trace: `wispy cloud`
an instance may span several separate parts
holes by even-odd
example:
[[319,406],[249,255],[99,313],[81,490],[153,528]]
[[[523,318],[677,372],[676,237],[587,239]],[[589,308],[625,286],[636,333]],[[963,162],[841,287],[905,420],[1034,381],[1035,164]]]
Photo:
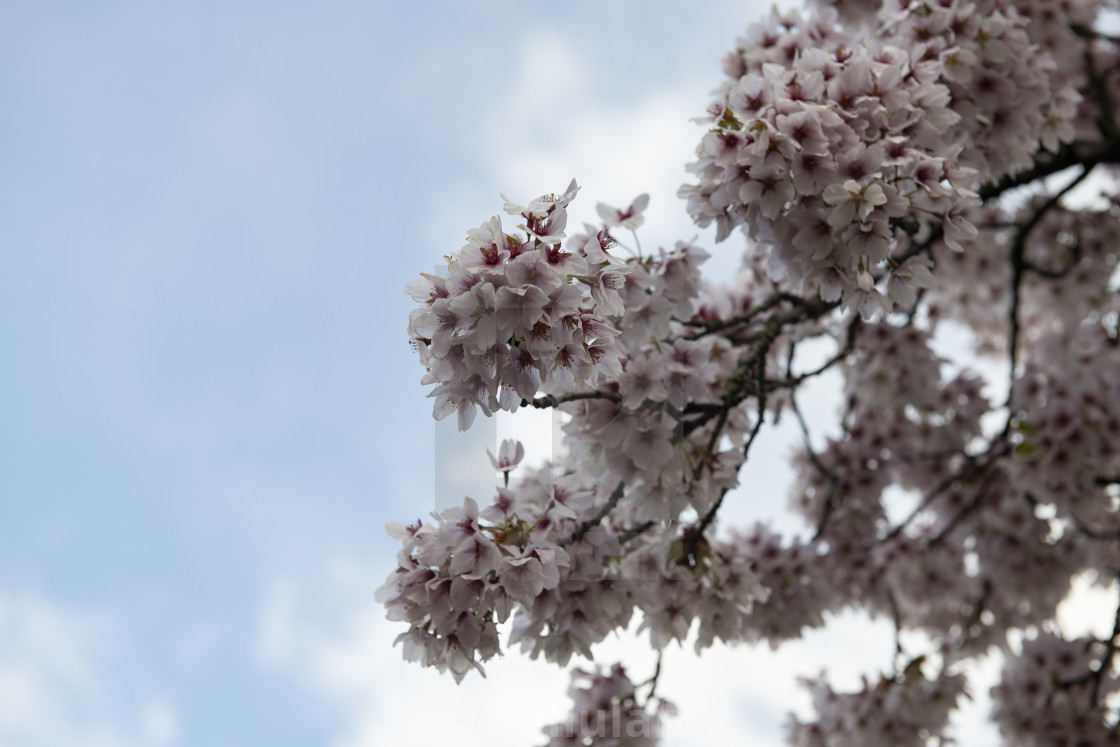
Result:
[[[381,583],[385,570],[366,559],[341,558],[303,580],[277,579],[263,596],[260,607],[257,657],[263,669],[312,694],[334,712],[338,720],[331,747],[373,747],[389,744],[435,745],[453,743],[461,747],[493,745],[495,730],[500,730],[502,744],[542,745],[541,727],[562,720],[567,710],[568,673],[544,661],[531,661],[514,650],[486,665],[487,678],[471,675],[459,686],[448,676],[404,660],[392,642],[405,626],[386,620],[384,608],[372,600],[372,589]],[[663,736],[666,747],[706,747],[724,744],[748,744],[752,747],[781,747],[789,713],[811,718],[808,695],[797,679],[825,674],[837,689],[856,689],[864,677],[873,682],[891,666],[893,633],[889,622],[851,613],[832,616],[829,626],[774,650],[766,646],[716,646],[697,657],[690,645],[666,649],[659,694],[679,706],[680,715],[665,722]],[[955,719],[961,744],[995,744],[995,730],[986,721],[988,687],[994,684],[999,662],[991,659],[973,673],[972,699]],[[595,650],[599,663],[622,662],[637,683],[652,674],[654,660],[645,637],[627,633],[606,640]],[[586,661],[572,661],[573,666],[594,666]]]
[[0,743],[14,747],[168,747],[178,741],[178,719],[174,706],[165,698],[154,694],[134,703],[122,702],[122,694],[113,690],[111,656],[116,642],[111,624],[101,616],[66,607],[34,594],[0,591]]

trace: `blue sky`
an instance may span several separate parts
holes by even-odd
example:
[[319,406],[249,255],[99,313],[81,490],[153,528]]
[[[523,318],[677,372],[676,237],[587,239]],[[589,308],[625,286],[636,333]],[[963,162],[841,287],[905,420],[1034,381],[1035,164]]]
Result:
[[[700,130],[686,120],[701,114],[720,75],[719,59],[762,6],[717,0],[700,5],[614,0],[536,6],[511,2],[0,2],[0,421],[0,745],[207,746],[486,743],[487,725],[501,718],[510,744],[538,744],[537,727],[564,716],[566,673],[512,654],[490,668],[490,679],[461,685],[404,665],[371,594],[392,566],[394,550],[383,524],[425,516],[437,500],[434,478],[469,481],[453,441],[439,448],[405,327],[410,304],[401,286],[461,245],[465,232],[501,210],[500,191],[523,200],[581,181],[575,213],[591,219],[597,199],[622,205],[644,190],[654,195],[644,245],[695,236],[674,193]],[[670,745],[710,743],[713,735],[736,733],[760,747],[778,743],[782,710],[798,703],[791,672],[817,673],[825,643],[779,658],[760,651],[720,675],[739,684],[692,695],[669,678],[660,690],[683,705]],[[682,651],[678,672],[714,678],[711,658],[698,663]],[[712,260],[715,273],[736,266],[733,246]],[[890,648],[872,625],[868,646]],[[743,679],[751,665],[768,675]]]
[[[622,202],[646,188],[626,174],[618,143],[588,142],[582,161],[614,175],[610,184],[590,184],[570,155],[586,133],[657,143],[663,123],[627,120],[662,90],[673,105],[694,80],[695,114],[717,80],[719,54],[751,9],[714,3],[706,13],[630,2],[580,3],[528,11],[519,3],[257,2],[48,2],[0,4],[0,153],[0,344],[0,697],[0,744],[259,745],[328,743],[347,734],[346,713],[260,652],[262,615],[279,588],[317,587],[340,562],[361,579],[299,607],[299,615],[327,626],[367,603],[393,561],[384,523],[423,515],[433,506],[434,428],[404,330],[409,304],[402,284],[460,245],[465,231],[500,210],[499,191],[528,198],[579,177],[590,197]],[[649,152],[649,168],[679,183],[690,143],[678,141],[673,162]]]

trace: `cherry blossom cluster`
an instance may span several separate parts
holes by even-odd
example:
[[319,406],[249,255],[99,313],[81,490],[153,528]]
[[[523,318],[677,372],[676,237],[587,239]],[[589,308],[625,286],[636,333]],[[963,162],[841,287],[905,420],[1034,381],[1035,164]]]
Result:
[[[1120,239],[1120,208],[1112,197],[1103,209],[1049,209],[1023,241],[1023,255],[1022,326],[1062,336],[1075,335],[1083,320],[1117,308],[1117,300],[1110,288],[1110,280],[1116,265],[1116,247]],[[1021,224],[1044,204],[1042,197],[1036,197],[1019,211],[1017,223]]]
[[[992,715],[1009,745],[1115,744],[1120,725],[1112,703],[1120,622],[1108,639],[1065,639],[1054,620],[1075,579],[1087,574],[1109,589],[1120,576],[1120,199],[1093,179],[1120,174],[1120,42],[1100,20],[1120,13],[1112,0],[815,0],[813,13],[777,12],[747,31],[723,64],[729,79],[717,90],[684,197],[697,225],[715,224],[718,242],[740,227],[749,239],[739,273],[721,285],[702,277],[707,252],[693,241],[643,254],[637,235],[650,201],[644,194],[622,209],[598,203],[599,224],[568,232],[568,211],[578,188],[504,207],[518,222],[516,237],[496,217],[471,232],[443,278],[426,274],[405,288],[418,304],[408,323],[439,418],[457,411],[462,429],[481,411],[552,408],[562,412],[564,445],[553,463],[519,469],[525,450],[510,441],[489,458],[500,479],[494,499],[481,508],[474,500],[390,532],[401,544],[396,566],[376,596],[408,628],[399,638],[406,657],[461,678],[510,646],[560,665],[593,655],[611,633],[645,633],[659,660],[652,679],[636,687],[621,667],[574,671],[571,716],[546,730],[550,745],[655,745],[664,702],[653,699],[666,649],[741,643],[781,645],[853,608],[894,623],[896,652],[884,675],[853,692],[838,692],[822,679],[806,680],[817,714],[789,721],[789,741],[801,747],[944,744],[973,659],[996,654],[1005,661]],[[803,531],[777,531],[770,522],[728,527],[725,506],[736,501],[771,507],[782,500],[740,475],[759,456],[754,444],[792,421],[799,434],[788,501]],[[834,387],[835,417],[805,404],[814,384]],[[905,632],[921,632],[917,652]]]
[[845,439],[830,442],[820,454],[804,453],[797,457],[799,477],[794,494],[794,505],[809,521],[817,523],[832,537],[841,532],[872,538],[881,532],[886,522],[886,508],[881,496],[890,484],[913,490],[929,490],[944,478],[944,462],[929,455],[961,452],[981,433],[980,418],[991,406],[981,392],[982,380],[965,372],[945,382],[941,374],[941,360],[931,352],[929,334],[916,328],[864,323],[859,325],[853,336],[853,352],[847,364],[846,404],[849,422]]
[[[548,466],[530,472],[510,487],[498,487],[493,503],[482,509],[469,497],[463,505],[434,514],[435,524],[390,525],[390,534],[402,543],[397,568],[377,592],[377,599],[386,605],[390,619],[408,622],[411,628],[398,638],[407,659],[452,672],[458,681],[472,668],[482,672],[481,663],[501,652],[496,627],[515,613],[509,645],[519,645],[534,658],[543,653],[547,660],[566,665],[574,652],[591,659],[592,647],[612,632],[626,627],[633,613],[634,582],[603,560],[623,556],[617,532],[598,526],[582,527],[582,518],[607,499],[570,475],[556,477]],[[524,453],[520,443],[506,442],[493,462],[498,471],[509,474]]]
[[638,631],[648,629],[651,646],[660,650],[673,640],[684,644],[694,623],[698,622],[695,644],[696,652],[711,645],[717,639],[731,644],[746,639],[755,603],[766,600],[769,592],[753,569],[753,560],[742,543],[728,542],[710,543],[693,532],[686,531],[682,537],[662,536],[629,554],[624,562],[625,576],[635,581],[634,595],[644,617]]
[[437,419],[457,411],[460,430],[469,427],[478,406],[488,416],[498,409],[512,411],[540,390],[565,391],[585,381],[594,386],[598,374],[619,372],[620,354],[613,342],[618,333],[605,317],[621,313],[616,290],[624,281],[597,236],[589,238],[573,252],[562,249],[568,207],[578,190],[574,180],[562,195],[545,195],[522,207],[506,200],[506,211],[523,219],[524,239],[505,233],[498,215],[468,233],[467,244],[448,259],[448,278],[426,275],[407,284],[406,291],[421,305],[410,314],[409,333],[427,370],[424,383],[437,385],[428,396],[435,397],[434,414]]
[[556,587],[542,592],[532,605],[519,609],[513,620],[509,641],[510,646],[517,645],[534,660],[543,654],[546,660],[564,666],[575,654],[593,659],[593,647],[612,633],[626,629],[634,613],[633,582],[619,572],[617,559],[623,554],[617,529],[593,527],[567,547],[569,566]]
[[1015,479],[1035,502],[1054,507],[1057,517],[1074,521],[1098,534],[1120,530],[1120,511],[1106,498],[1098,476],[1120,474],[1120,376],[1120,350],[1099,326],[1084,325],[1068,335],[1047,335],[1040,339],[1040,352],[1050,352],[1048,356],[1034,358],[1013,391],[1011,405],[1017,414],[1014,423],[1017,445],[1015,451]]
[[972,597],[956,622],[957,632],[967,637],[959,652],[964,656],[982,651],[992,644],[1006,645],[1006,630],[1029,626],[1054,617],[1059,604],[1067,595],[1073,577],[1089,565],[1089,545],[1077,531],[1063,531],[1059,523],[1037,511],[1028,494],[1004,472],[987,481],[985,492],[978,494],[962,489],[947,497],[943,510],[960,512],[975,501],[979,504],[967,523],[977,564],[982,571],[983,594]]
[[[733,360],[727,343],[711,345],[680,339],[671,346],[648,347],[638,356],[628,359],[624,373],[618,380],[618,398],[589,399],[571,403],[563,409],[573,416],[563,429],[570,436],[574,455],[583,468],[608,480],[626,480],[628,487],[623,507],[635,521],[653,520],[668,521],[690,507],[702,512],[711,506],[721,492],[734,486],[742,458],[734,448],[711,455],[705,446],[711,429],[686,432],[673,401],[695,392],[695,403],[714,403],[719,401],[720,386],[730,377]],[[740,412],[727,430],[731,433],[747,430],[747,418]]]
[[804,286],[826,300],[840,300],[866,314],[911,300],[915,291],[930,284],[927,262],[905,258],[894,261],[897,276],[884,293],[876,288],[890,257],[906,251],[903,224],[928,225],[934,218],[946,241],[955,246],[976,231],[960,214],[977,200],[971,188],[978,176],[959,162],[960,149],[950,132],[962,117],[952,109],[950,91],[942,82],[939,62],[876,39],[857,39],[842,33],[828,13],[808,21],[776,14],[772,25],[755,27],[739,51],[724,60],[729,77],[707,119],[711,126],[691,167],[700,183],[681,188],[698,225],[717,224],[717,241],[741,225],[768,254],[770,272],[799,292]]
[[[836,584],[828,566],[835,558],[826,558],[821,543],[802,541],[799,537],[786,538],[762,524],[757,524],[748,531],[732,533],[733,541],[741,548],[740,552],[752,559],[753,570],[762,586],[769,592],[765,598],[756,602],[749,617],[743,621],[746,626],[741,639],[750,642],[767,642],[774,648],[787,641],[798,638],[808,629],[820,627],[825,623],[824,613],[841,609],[849,600],[842,587]],[[864,554],[862,546],[858,553]]]
[[615,664],[606,672],[575,669],[572,675],[573,682],[568,692],[574,704],[572,711],[565,721],[541,729],[550,739],[545,747],[640,747],[659,743],[662,715],[675,715],[675,707],[669,702],[659,698],[655,703],[639,704],[633,684],[620,664]]
[[1061,2],[1041,2],[1030,8],[1040,15],[1037,22],[1020,10],[1019,4],[990,0],[942,3],[917,0],[904,3],[900,12],[885,11],[879,16],[883,22],[882,34],[917,46],[924,58],[940,63],[939,77],[951,94],[951,109],[961,117],[951,133],[965,145],[961,163],[976,169],[983,183],[1028,168],[1040,146],[1054,153],[1062,143],[1072,140],[1081,94],[1059,75],[1055,59],[1033,39],[1030,31],[1039,27],[1047,11],[1064,14]]
[[954,128],[955,140],[964,143],[963,163],[977,169],[982,182],[1029,167],[1040,146],[1053,153],[1079,133],[1092,132],[1092,105],[1088,111],[1080,91],[1086,81],[1084,49],[1077,37],[1078,31],[1093,27],[1102,4],[1091,0],[1033,0],[1011,3],[1000,0],[893,0],[884,4],[862,0],[818,0],[819,5],[834,6],[842,16],[875,25],[875,37],[894,43],[940,65],[940,78],[952,95],[951,108],[962,117]]
[[512,490],[499,488],[495,502],[481,511],[474,499],[466,498],[462,507],[453,507],[433,515],[435,524],[390,525],[390,534],[402,543],[397,568],[377,591],[376,598],[387,606],[389,618],[406,622],[411,626],[396,641],[403,644],[405,658],[452,673],[458,682],[473,668],[482,671],[481,663],[500,652],[496,625],[507,620],[515,604],[531,608],[544,590],[557,588],[562,570],[569,568],[568,552],[551,539],[550,525],[574,513],[572,505],[578,505],[584,496],[556,491],[545,506],[533,501],[531,496],[523,500]]
[[1109,652],[1098,642],[1089,638],[1067,640],[1050,633],[1042,632],[1035,639],[1023,641],[1021,653],[1007,657],[999,684],[992,689],[993,718],[1007,742],[1026,747],[1100,747],[1117,744],[1118,736],[1114,728],[1104,722],[1097,705],[1120,687],[1115,677],[1099,671],[1102,659]]
[[883,6],[882,0],[813,0],[813,4],[821,8],[828,8],[836,12],[840,19],[849,24],[856,24],[866,22],[874,18]]
[[[948,246],[959,251],[976,230],[962,213],[976,202],[972,185],[1026,169],[1041,146],[1052,152],[1074,137],[1081,98],[1068,73],[1057,75],[1058,65],[1027,32],[1039,25],[1007,4],[915,1],[882,10],[875,37],[859,36],[839,26],[830,10],[804,21],[797,13],[774,13],[769,23],[756,24],[724,63],[729,76],[706,120],[711,126],[691,167],[700,183],[681,188],[699,225],[716,221],[720,240],[740,225],[768,254],[771,272],[797,289],[805,285],[827,299],[840,299],[868,314],[896,303],[908,307],[916,290],[930,286],[929,260],[908,257],[911,237],[936,228]],[[1057,2],[1030,9],[1041,19],[1057,13]],[[1077,21],[1092,20],[1079,8]]]
[[1061,336],[1074,331],[1086,317],[1116,308],[1116,295],[1110,292],[1110,280],[1116,265],[1115,247],[1120,238],[1120,208],[1111,197],[1104,206],[1071,210],[1054,204],[1036,219],[1048,198],[1041,194],[1030,197],[1018,209],[1008,210],[998,206],[986,207],[970,215],[980,230],[978,237],[965,243],[965,252],[955,252],[939,242],[930,252],[937,267],[938,281],[927,293],[931,321],[951,320],[965,324],[980,352],[1000,352],[1009,334],[1007,316],[992,313],[992,308],[1007,308],[1010,302],[1013,251],[1022,251],[1021,272],[1020,327]]
[[883,679],[874,685],[866,682],[861,690],[851,693],[837,693],[824,681],[806,680],[818,718],[815,722],[803,722],[794,717],[789,726],[790,745],[797,747],[924,747],[934,738],[944,737],[949,715],[964,692],[965,680],[964,676],[943,673],[929,680],[922,673],[922,662],[916,659],[900,675]]
[[619,349],[626,354],[620,374],[601,379],[597,397],[571,401],[561,407],[570,417],[564,428],[573,460],[584,474],[608,485],[623,479],[628,486],[621,507],[631,521],[670,521],[688,507],[705,512],[721,493],[737,485],[737,471],[743,460],[738,448],[751,424],[744,408],[730,413],[720,433],[728,437],[733,448],[712,452],[707,447],[713,426],[686,422],[687,409],[718,405],[737,369],[733,345],[721,337],[697,338],[677,320],[693,318],[697,312],[697,298],[702,287],[699,266],[708,256],[705,251],[681,241],[672,251],[660,251],[657,256],[629,263],[625,283],[619,294],[626,313],[617,320]]

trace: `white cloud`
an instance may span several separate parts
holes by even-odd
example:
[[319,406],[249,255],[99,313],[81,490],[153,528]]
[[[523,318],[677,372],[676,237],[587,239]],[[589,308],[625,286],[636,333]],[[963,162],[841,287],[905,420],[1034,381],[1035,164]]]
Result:
[[[511,197],[529,199],[545,191],[560,191],[574,176],[583,188],[573,207],[576,229],[585,221],[596,223],[595,202],[604,201],[621,208],[643,191],[652,195],[645,224],[638,232],[647,253],[660,245],[671,246],[677,239],[690,239],[701,233],[688,218],[683,201],[676,196],[678,188],[689,179],[683,167],[691,160],[704,129],[689,120],[703,114],[716,79],[681,79],[654,86],[639,98],[604,99],[597,95],[595,81],[602,73],[593,67],[594,54],[585,41],[537,31],[520,40],[517,58],[522,62],[511,79],[502,89],[485,132],[490,136],[480,144],[498,182]],[[733,239],[721,254],[729,255],[734,268],[741,244]],[[711,248],[712,232],[704,232],[706,245]],[[631,237],[620,234],[619,239],[627,244]]]
[[307,586],[279,580],[269,592],[262,609],[259,657],[265,667],[281,673],[324,700],[338,713],[341,726],[331,743],[335,747],[368,747],[454,743],[460,747],[491,744],[494,727],[501,728],[503,744],[531,744],[538,740],[540,727],[548,720],[559,720],[564,710],[563,694],[567,681],[565,673],[544,665],[533,665],[515,654],[487,664],[488,680],[473,676],[457,687],[451,678],[403,661],[400,649],[391,644],[402,627],[385,619],[384,608],[372,601],[372,589],[378,585],[389,568],[377,567],[375,573],[353,561],[336,561],[322,578]]
[[1090,571],[1077,575],[1072,581],[1070,593],[1057,609],[1056,619],[1065,636],[1072,638],[1088,635],[1093,636],[1101,640],[1108,640],[1112,634],[1112,629],[1116,615],[1118,587],[1115,582],[1104,584],[1100,583],[1095,572]]
[[[714,67],[705,73],[690,67],[687,74],[672,80],[627,82],[634,88],[616,97],[605,97],[597,81],[605,73],[594,65],[598,37],[532,30],[519,37],[511,59],[518,60],[508,76],[480,96],[477,109],[483,116],[464,125],[475,129],[472,158],[483,167],[474,173],[452,176],[457,183],[446,191],[459,196],[492,193],[484,204],[485,214],[475,214],[479,200],[458,200],[446,205],[423,229],[428,243],[446,253],[458,246],[448,244],[448,236],[457,237],[501,209],[499,191],[522,203],[545,192],[562,190],[574,177],[582,188],[572,207],[568,231],[579,230],[584,222],[598,223],[595,206],[600,200],[621,207],[644,191],[652,195],[644,226],[638,231],[644,253],[697,237],[713,255],[706,268],[715,276],[736,270],[743,243],[736,237],[714,248],[714,230],[701,231],[692,224],[676,190],[690,178],[683,166],[692,160],[704,128],[689,120],[705,113],[710,91],[719,81]],[[622,233],[615,238],[629,245],[632,237]],[[725,34],[728,49],[734,36]]]
[[[258,657],[262,666],[315,695],[336,713],[339,725],[331,747],[372,747],[401,744],[477,747],[494,744],[497,731],[501,744],[538,745],[545,741],[540,728],[563,719],[570,704],[564,695],[569,682],[567,671],[511,651],[487,664],[487,679],[471,675],[459,686],[450,677],[405,661],[392,642],[405,626],[385,620],[384,608],[372,600],[372,591],[389,569],[352,559],[335,561],[326,572],[301,583],[285,580],[274,582],[261,607]],[[825,674],[837,689],[859,687],[861,675],[874,682],[891,663],[894,635],[888,622],[853,613],[835,616],[826,629],[813,631],[776,651],[764,646],[717,646],[696,657],[690,646],[667,648],[658,694],[677,704],[681,715],[666,721],[663,734],[665,747],[697,747],[724,744],[748,744],[752,747],[781,747],[789,712],[811,717],[808,694],[798,685],[798,677]],[[996,743],[993,728],[986,722],[987,690],[994,682],[999,662],[988,662],[973,673],[973,698],[955,719],[961,743],[982,747]],[[644,680],[653,672],[654,658],[646,638],[628,634],[604,642],[596,651],[599,663],[622,662],[635,683]]]
[[109,681],[109,670],[103,661],[112,641],[112,628],[102,616],[66,608],[35,595],[0,591],[0,744],[10,747],[165,747],[176,743],[178,730],[176,712],[163,698],[151,697],[137,706],[121,708]]

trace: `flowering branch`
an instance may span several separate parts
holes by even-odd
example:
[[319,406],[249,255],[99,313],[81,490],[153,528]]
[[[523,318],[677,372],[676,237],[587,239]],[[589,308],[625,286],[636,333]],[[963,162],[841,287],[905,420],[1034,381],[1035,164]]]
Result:
[[[579,187],[504,206],[516,228],[496,216],[469,232],[443,277],[425,275],[406,286],[417,305],[408,322],[438,419],[454,413],[467,429],[478,411],[560,408],[566,448],[555,464],[510,477],[525,452],[511,443],[492,458],[502,479],[490,504],[472,501],[391,533],[402,545],[397,567],[376,596],[407,629],[399,639],[407,657],[462,677],[500,651],[496,625],[511,619],[510,645],[563,665],[638,618],[659,658],[643,703],[622,667],[574,672],[572,717],[549,730],[550,744],[650,744],[655,736],[606,737],[578,722],[578,710],[608,711],[611,730],[657,724],[661,652],[670,641],[783,643],[852,606],[892,617],[896,631],[891,673],[848,694],[809,679],[817,718],[789,723],[792,744],[915,744],[948,739],[948,719],[967,683],[956,665],[1000,646],[1006,662],[993,696],[993,718],[1007,739],[1029,745],[1105,741],[1104,701],[1118,686],[1111,669],[1120,634],[1120,606],[1104,656],[1094,663],[1101,641],[1063,639],[1049,622],[1078,572],[1114,572],[1120,560],[1120,512],[1115,501],[1120,465],[1120,313],[1115,248],[1120,240],[1120,195],[1107,196],[1105,207],[1077,205],[1072,190],[1120,163],[1115,90],[1120,43],[1097,28],[1101,2],[909,0],[881,9],[866,0],[820,1],[812,14],[774,11],[729,53],[682,196],[697,226],[714,225],[718,244],[739,230],[748,240],[741,271],[729,285],[709,283],[699,270],[708,253],[687,241],[645,256],[637,234],[650,198],[642,194],[624,208],[597,204],[601,223],[570,233],[567,218]],[[709,532],[728,495],[743,488],[739,475],[766,423],[777,424],[787,403],[801,431],[790,503],[805,521],[805,534],[780,535],[765,524]],[[946,320],[965,328],[976,354],[1008,363],[1008,398],[996,404],[987,393],[990,382],[934,342]],[[811,437],[824,413],[803,411],[802,383],[838,371],[839,434],[815,449]],[[918,630],[941,642],[936,673],[923,656],[902,665],[902,631]],[[1059,189],[1021,201],[1012,192],[1075,166],[1078,173]],[[814,339],[835,345],[825,361],[795,373],[795,352]],[[899,490],[919,498],[899,522],[891,504]],[[634,232],[634,251],[622,250],[611,231]],[[1015,631],[1030,630],[1018,651],[1006,644]]]

